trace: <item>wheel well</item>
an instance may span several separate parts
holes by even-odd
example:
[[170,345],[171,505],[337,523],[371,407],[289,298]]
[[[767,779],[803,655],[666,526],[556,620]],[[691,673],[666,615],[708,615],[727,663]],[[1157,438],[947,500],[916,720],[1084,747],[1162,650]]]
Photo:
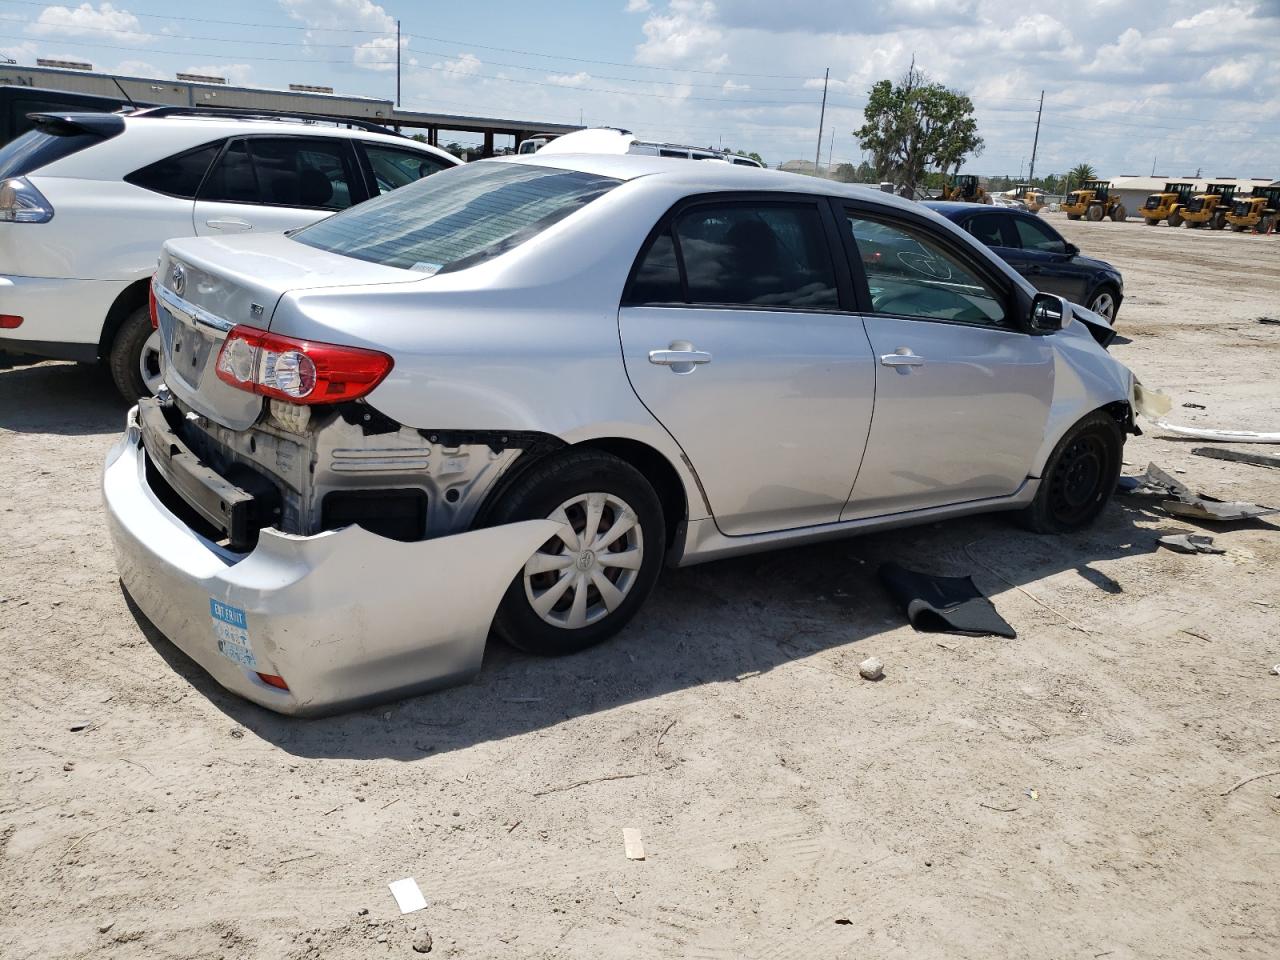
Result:
[[151,281],[151,277],[145,277],[130,284],[119,294],[110,308],[106,317],[98,347],[99,358],[107,356],[114,338],[127,317],[140,307],[148,303],[148,287]]
[[683,485],[674,467],[660,452],[644,443],[626,438],[599,438],[583,442],[568,449],[587,448],[596,449],[610,454],[626,462],[641,472],[654,488],[663,507],[668,544],[673,543],[678,525],[688,516],[687,499]]
[[1127,400],[1113,402],[1102,407],[1101,410],[1107,413],[1117,422],[1123,433],[1140,435],[1141,431],[1137,426],[1133,408]]

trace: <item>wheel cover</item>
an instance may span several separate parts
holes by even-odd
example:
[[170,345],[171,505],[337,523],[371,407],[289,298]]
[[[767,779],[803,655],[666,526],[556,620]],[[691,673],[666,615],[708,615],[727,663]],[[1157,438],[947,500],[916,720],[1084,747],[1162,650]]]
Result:
[[139,356],[139,370],[144,384],[149,395],[155,395],[163,381],[160,364],[161,342],[159,331],[155,329],[144,343]]
[[602,620],[620,606],[636,583],[643,560],[643,532],[636,512],[618,496],[601,492],[583,493],[565,501],[547,517],[562,524],[558,533],[540,547],[525,565],[523,576],[526,597],[535,614],[550,625],[565,629],[578,629]]
[[1050,480],[1049,508],[1055,520],[1068,525],[1078,523],[1087,516],[1104,492],[1101,488],[1108,473],[1107,467],[1110,456],[1102,439],[1095,435],[1085,434],[1075,439],[1066,449],[1057,464]]
[[1115,307],[1114,298],[1108,293],[1104,292],[1097,295],[1094,300],[1089,309],[1110,321],[1114,319]]

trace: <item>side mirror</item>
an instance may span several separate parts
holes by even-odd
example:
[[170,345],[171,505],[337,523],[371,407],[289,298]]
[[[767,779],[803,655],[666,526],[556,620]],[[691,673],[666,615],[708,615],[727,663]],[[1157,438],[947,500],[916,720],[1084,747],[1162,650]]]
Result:
[[1030,326],[1033,332],[1042,333],[1052,333],[1064,329],[1073,319],[1071,304],[1062,297],[1050,294],[1040,293],[1033,298],[1030,320]]
[[1080,254],[1080,249],[1074,244],[1068,242],[1065,245],[1064,252],[1067,257],[1072,258]]

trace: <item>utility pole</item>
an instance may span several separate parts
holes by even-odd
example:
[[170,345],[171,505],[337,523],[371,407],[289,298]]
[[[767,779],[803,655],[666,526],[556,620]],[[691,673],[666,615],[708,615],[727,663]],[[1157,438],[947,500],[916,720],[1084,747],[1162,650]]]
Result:
[[834,143],[835,132],[834,128],[831,133],[829,144],[827,169],[829,175],[830,174],[832,163],[832,158]]
[[1158,155],[1153,154],[1153,161],[1151,175],[1153,178],[1155,175],[1155,173]]
[[401,24],[399,19],[396,19],[396,26],[396,107],[399,108],[401,103]]
[[823,137],[823,130],[825,118],[825,105],[827,97],[827,90],[829,78],[829,67],[825,70],[823,94],[817,142],[817,148],[815,154],[815,176],[819,175],[820,158],[821,150],[821,141]]
[[1033,149],[1030,161],[1030,167],[1027,180],[1030,185],[1034,186],[1034,169],[1036,154],[1038,146],[1038,139],[1043,108],[1044,96],[1044,92],[1042,89],[1040,97],[1035,134],[1033,142]]

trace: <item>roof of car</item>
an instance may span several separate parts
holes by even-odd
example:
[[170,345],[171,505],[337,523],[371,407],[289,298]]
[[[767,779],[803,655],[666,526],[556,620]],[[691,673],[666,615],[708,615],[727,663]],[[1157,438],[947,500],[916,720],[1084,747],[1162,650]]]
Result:
[[675,181],[694,189],[719,190],[774,191],[868,199],[887,205],[919,211],[921,206],[914,201],[897,197],[874,188],[856,185],[764,168],[720,162],[630,154],[561,154],[545,155],[539,154],[514,155],[477,162],[518,163],[563,168],[624,180],[633,180],[643,177],[660,177],[665,181]]
[[923,205],[952,220],[963,214],[969,213],[988,212],[999,210],[1003,212],[1020,212],[1007,207],[998,207],[977,203],[954,201],[939,201],[931,200],[922,201]]
[[419,149],[436,154],[445,153],[441,149],[388,131],[384,133],[361,129],[353,129],[322,120],[313,122],[271,117],[236,117],[174,115],[168,116],[150,116],[145,113],[123,115],[127,126],[163,124],[167,127],[196,131],[274,133],[294,135],[325,136],[375,141],[397,146]]

